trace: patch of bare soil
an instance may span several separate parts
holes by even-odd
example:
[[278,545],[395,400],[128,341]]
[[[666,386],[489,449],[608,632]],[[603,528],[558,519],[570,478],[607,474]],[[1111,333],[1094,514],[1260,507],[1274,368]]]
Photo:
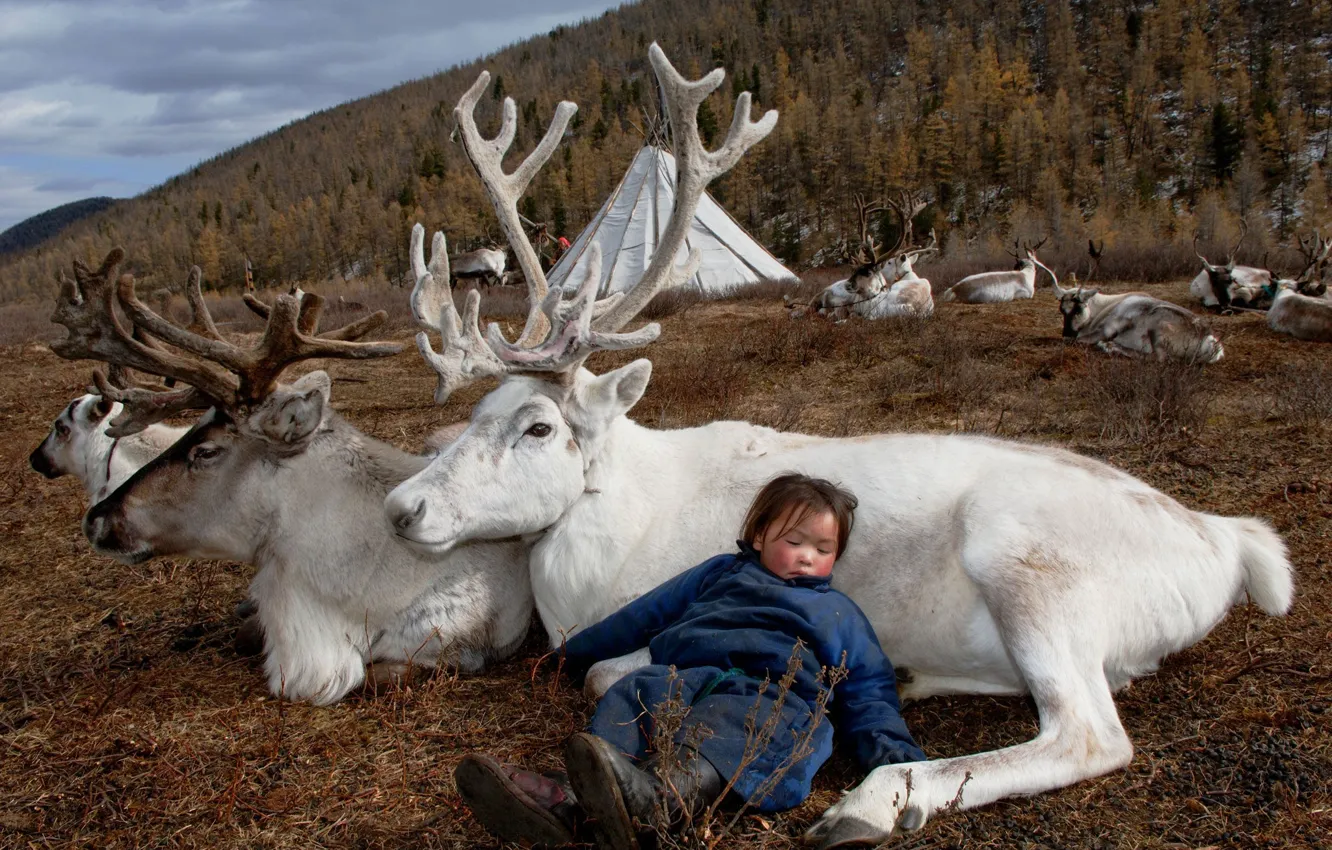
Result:
[[[1273,335],[1253,314],[1213,319],[1228,353],[1221,363],[1193,371],[1107,358],[1061,341],[1058,310],[1044,289],[1035,300],[1001,305],[943,305],[929,322],[793,322],[775,301],[691,304],[663,310],[663,339],[650,349],[655,377],[634,416],[654,426],[675,428],[727,417],[833,436],[893,430],[972,431],[1059,445],[1107,460],[1200,510],[1268,517],[1287,540],[1298,573],[1292,615],[1278,620],[1241,605],[1204,640],[1116,697],[1137,752],[1130,768],[1056,792],[938,817],[897,846],[1076,848],[1328,847],[1332,823],[1332,560],[1332,475],[1326,462],[1332,349]],[[70,480],[45,481],[28,468],[27,457],[60,409],[87,384],[89,365],[64,362],[39,344],[6,347],[0,385],[0,607],[0,847],[496,847],[460,803],[451,774],[462,753],[479,748],[544,769],[556,765],[562,739],[584,723],[591,705],[536,664],[544,649],[536,631],[516,657],[480,675],[441,675],[410,688],[351,698],[331,709],[285,704],[268,697],[256,666],[232,653],[233,609],[252,573],[245,565],[160,559],[129,568],[93,554],[81,533],[82,491]],[[359,428],[404,448],[419,449],[430,429],[462,418],[487,387],[470,388],[439,409],[432,406],[433,377],[400,330],[408,351],[384,362],[331,362],[335,403]],[[930,757],[952,756],[1015,744],[1033,736],[1037,723],[1028,700],[958,697],[910,705],[905,717]],[[720,847],[785,848],[859,776],[850,760],[839,755],[821,774],[806,805],[772,819],[747,818]],[[593,359],[597,371],[632,359],[626,352]],[[1184,284],[1153,288],[1187,304]]]

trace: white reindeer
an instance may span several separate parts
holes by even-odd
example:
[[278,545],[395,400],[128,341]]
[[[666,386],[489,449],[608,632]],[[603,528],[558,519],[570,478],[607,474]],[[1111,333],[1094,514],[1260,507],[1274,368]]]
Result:
[[894,258],[898,278],[885,288],[886,278],[879,276],[875,285],[862,287],[873,295],[867,299],[858,302],[849,307],[852,313],[868,320],[905,317],[924,318],[932,315],[934,308],[932,289],[929,280],[921,277],[914,271],[914,263],[927,253],[937,251],[937,237],[932,230],[930,243],[923,248],[904,252]]
[[941,294],[939,301],[957,301],[963,303],[995,303],[1034,298],[1036,269],[1039,264],[1035,252],[1047,241],[1043,238],[1035,247],[1024,246],[1025,258],[1019,259],[1017,252],[1008,252],[1017,261],[1013,271],[986,272],[970,275],[960,280]]
[[506,254],[503,250],[482,248],[458,255],[451,262],[454,277],[459,280],[468,279],[477,279],[488,285],[501,284],[505,282]]
[[[180,440],[89,510],[83,531],[98,551],[132,564],[160,555],[231,559],[259,567],[250,588],[266,647],[265,674],[273,694],[323,704],[335,702],[370,675],[376,684],[414,665],[449,664],[471,671],[514,650],[526,634],[532,607],[524,544],[511,542],[462,547],[444,556],[422,556],[402,547],[382,518],[382,500],[394,486],[425,467],[427,459],[403,453],[356,430],[329,407],[329,375],[314,371],[286,386],[275,383],[287,365],[313,357],[366,358],[397,353],[396,344],[353,342],[386,319],[382,311],[327,334],[316,335],[323,298],[280,295],[269,309],[267,329],[254,348],[244,349],[221,338],[204,310],[195,332],[170,324],[138,301],[129,275],[115,283],[114,270],[124,254],[116,248],[95,273],[75,262],[75,281],[64,280],[54,320],[70,329],[70,337],[51,346],[61,356],[105,361],[176,379],[184,386],[168,393],[117,389],[97,375],[101,393],[126,405],[107,433],[120,438],[173,412],[211,408]],[[115,302],[136,327],[174,347],[172,351],[146,346],[129,335],[113,312]]]
[[91,392],[73,400],[53,422],[50,432],[29,457],[31,467],[50,480],[70,473],[80,481],[91,503],[98,501],[117,487],[134,472],[158,455],[185,433],[186,428],[154,424],[135,434],[120,439],[107,435],[110,421],[122,412],[124,406]]
[[[1009,796],[1057,788],[1122,767],[1133,754],[1111,692],[1155,668],[1162,657],[1201,640],[1245,594],[1274,615],[1288,609],[1292,593],[1291,569],[1281,539],[1262,520],[1201,514],[1106,464],[1059,449],[966,435],[885,435],[840,440],[784,433],[738,421],[663,432],[642,427],[625,416],[645,391],[652,365],[641,359],[598,377],[580,366],[592,352],[646,345],[660,334],[655,323],[628,334],[621,330],[662,287],[692,273],[699,259],[671,268],[704,187],[772,129],[776,113],[751,123],[749,95],[740,94],[726,141],[718,151],[705,151],[697,131],[697,107],[724,79],[720,68],[696,83],[682,79],[655,44],[649,49],[679,149],[679,191],[666,234],[640,284],[596,313],[594,269],[570,302],[554,294],[534,300],[524,337],[510,344],[494,324],[483,337],[477,321],[479,296],[471,296],[462,318],[441,298],[442,353],[417,340],[439,378],[438,398],[485,375],[504,378],[476,407],[465,433],[385,499],[386,516],[401,538],[423,553],[438,555],[468,540],[542,533],[529,564],[536,604],[553,645],[686,568],[730,547],[752,494],[776,473],[791,469],[840,481],[860,497],[856,529],[834,579],[867,612],[890,658],[912,672],[902,691],[909,699],[946,693],[1032,694],[1042,727],[1036,739],[995,752],[878,769],[825,814],[808,836],[823,847],[882,840],[901,827],[915,828],[950,803],[969,808]],[[498,208],[509,210],[532,175],[505,175],[498,162],[513,136],[515,109],[508,100],[498,143],[481,139],[471,114],[489,79],[484,72],[455,110],[467,149]],[[416,226],[411,252],[420,290],[436,287],[423,256],[423,232]]]
[[880,252],[868,232],[869,215],[883,210],[882,206],[868,204],[862,199],[858,199],[862,246],[861,263],[848,278],[831,284],[817,297],[813,305],[819,313],[840,318],[853,314],[869,320],[906,316],[926,317],[932,314],[934,305],[930,282],[914,272],[913,264],[929,253],[937,252],[937,237],[931,230],[931,243],[923,248],[911,250],[913,218],[927,205],[908,190],[900,190],[900,198],[887,202],[899,218],[898,242],[886,252]]
[[1328,297],[1326,285],[1318,279],[1332,254],[1332,238],[1325,240],[1316,231],[1309,242],[1300,236],[1301,249],[1307,265],[1295,280],[1278,279],[1272,292],[1272,303],[1266,315],[1270,329],[1308,341],[1332,342],[1332,301]]
[[1271,329],[1305,341],[1332,342],[1332,302],[1324,297],[1300,294],[1297,283],[1289,280],[1280,280],[1277,285],[1271,305],[1267,312],[1267,322]]
[[1204,320],[1183,307],[1154,297],[1143,292],[1130,292],[1111,295],[1078,286],[1075,275],[1072,289],[1063,289],[1051,270],[1052,283],[1063,318],[1063,337],[1098,347],[1107,353],[1131,355],[1138,354],[1197,363],[1215,363],[1223,357],[1224,349]]
[[1242,221],[1240,236],[1230,251],[1224,264],[1214,265],[1197,250],[1198,233],[1194,235],[1193,246],[1196,256],[1202,261],[1204,268],[1189,284],[1190,294],[1199,300],[1208,308],[1229,309],[1233,306],[1250,308],[1265,307],[1271,296],[1264,293],[1264,289],[1270,290],[1274,277],[1270,271],[1264,268],[1235,265],[1234,257],[1247,233],[1247,222]]

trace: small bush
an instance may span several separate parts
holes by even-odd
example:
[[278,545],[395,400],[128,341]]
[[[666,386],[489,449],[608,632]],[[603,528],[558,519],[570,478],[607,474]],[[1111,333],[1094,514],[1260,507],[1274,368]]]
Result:
[[1197,435],[1203,429],[1215,392],[1203,366],[1189,363],[1113,357],[1091,359],[1085,380],[1095,410],[1100,413],[1100,436],[1103,440],[1140,442],[1150,447],[1189,434]]
[[1278,374],[1268,378],[1268,389],[1272,397],[1274,415],[1288,424],[1303,425],[1321,425],[1332,421],[1332,365],[1325,363],[1287,364]]

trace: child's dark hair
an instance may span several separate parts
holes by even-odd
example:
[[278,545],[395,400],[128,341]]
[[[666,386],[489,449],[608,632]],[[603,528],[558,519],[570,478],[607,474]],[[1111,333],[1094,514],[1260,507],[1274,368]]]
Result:
[[741,537],[752,546],[788,508],[794,507],[779,533],[784,534],[811,515],[827,511],[832,512],[838,525],[837,557],[843,553],[851,532],[858,500],[853,494],[827,480],[792,472],[783,474],[767,483],[754,498],[744,520]]

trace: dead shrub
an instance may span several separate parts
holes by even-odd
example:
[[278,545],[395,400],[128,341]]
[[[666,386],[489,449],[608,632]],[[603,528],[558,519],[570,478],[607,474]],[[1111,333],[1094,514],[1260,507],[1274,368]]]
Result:
[[638,408],[655,414],[657,427],[687,427],[721,419],[735,418],[736,405],[749,388],[749,369],[731,357],[729,347],[714,342],[671,368],[656,371]]
[[779,316],[746,328],[733,344],[732,359],[750,362],[760,366],[792,366],[801,367],[827,359],[835,352],[840,328],[825,320],[818,318],[802,320]]
[[705,300],[703,295],[698,290],[680,287],[658,292],[639,314],[640,319],[656,320],[679,314]]
[[1286,364],[1279,373],[1268,378],[1267,387],[1272,399],[1272,413],[1278,418],[1289,424],[1300,425],[1322,425],[1332,421],[1332,366],[1327,363],[1306,363],[1300,364]]
[[44,342],[60,338],[63,329],[49,321],[53,306],[53,301],[42,303],[21,303],[0,306],[0,345],[14,345],[39,341]]
[[1153,447],[1189,434],[1198,435],[1204,427],[1215,392],[1201,365],[1169,360],[1114,358],[1093,358],[1089,363],[1084,383],[1094,410],[1100,414],[1100,439],[1110,441],[1132,441]]
[[[676,799],[659,799],[654,830],[660,850],[713,850],[733,835],[750,806],[748,801],[729,814],[721,811],[737,779],[765,753],[774,740],[783,735],[794,735],[792,750],[751,796],[763,800],[797,764],[814,753],[817,731],[828,719],[828,704],[834,688],[848,677],[845,661],[836,667],[822,667],[817,677],[818,692],[809,713],[810,724],[798,733],[782,724],[782,712],[796,678],[802,668],[804,643],[797,639],[789,656],[786,669],[776,684],[775,700],[765,713],[762,695],[772,686],[770,675],[764,676],[756,698],[746,714],[744,749],[736,772],[725,779],[722,794],[702,811],[691,812],[672,786],[666,793],[676,792]],[[655,756],[655,769],[659,776],[670,776],[675,769],[687,769],[699,757],[697,746],[713,736],[715,731],[700,723],[689,723],[690,705],[686,703],[672,666],[667,699],[651,709],[651,746]],[[684,820],[671,824],[672,809]]]

